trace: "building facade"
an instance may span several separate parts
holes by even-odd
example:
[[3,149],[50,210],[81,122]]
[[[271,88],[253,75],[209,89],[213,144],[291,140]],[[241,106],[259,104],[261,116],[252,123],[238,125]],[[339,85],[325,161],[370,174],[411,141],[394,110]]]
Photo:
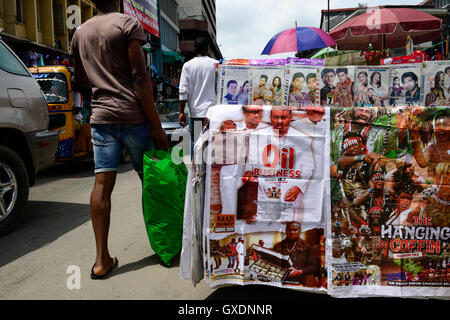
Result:
[[61,61],[70,57],[68,53],[71,39],[76,26],[91,18],[96,12],[94,4],[89,0],[0,0],[0,29],[2,38],[22,59],[26,63],[28,62],[27,55],[30,51],[38,52],[42,54],[44,63],[49,64],[57,60]]
[[184,60],[180,53],[179,44],[179,39],[180,30],[178,24],[178,0],[164,0],[159,2],[160,4],[160,35],[161,45],[162,67],[162,75],[167,78],[174,79],[178,81],[181,70],[182,64]]
[[194,42],[197,37],[204,37],[209,40],[210,48],[209,55],[218,60],[223,58],[217,43],[216,36],[216,9],[215,0],[178,0],[179,4],[178,10],[180,34],[179,39],[179,44],[181,52],[185,59],[185,61],[189,60],[195,56]]
[[419,4],[422,5],[427,6],[431,6],[435,8],[449,8],[450,2],[450,0],[426,0]]

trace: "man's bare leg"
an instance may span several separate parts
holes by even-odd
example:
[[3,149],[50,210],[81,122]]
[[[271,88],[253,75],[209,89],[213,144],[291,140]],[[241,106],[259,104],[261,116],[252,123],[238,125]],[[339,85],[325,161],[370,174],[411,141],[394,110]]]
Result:
[[94,274],[99,276],[105,274],[111,267],[113,262],[108,250],[108,235],[110,223],[111,201],[111,195],[115,184],[117,172],[113,171],[111,172],[107,172],[97,173],[95,177],[95,183],[92,191],[90,200],[91,218],[95,236],[96,246],[96,264],[94,268]]

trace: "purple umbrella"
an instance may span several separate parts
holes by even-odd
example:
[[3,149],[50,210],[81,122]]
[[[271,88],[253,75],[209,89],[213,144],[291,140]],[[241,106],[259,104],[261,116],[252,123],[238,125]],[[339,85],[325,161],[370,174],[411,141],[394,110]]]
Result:
[[298,27],[294,28],[288,29],[277,34],[268,42],[261,55],[268,55],[287,52],[297,52],[312,49],[322,48],[336,45],[335,40],[324,31],[314,27]]

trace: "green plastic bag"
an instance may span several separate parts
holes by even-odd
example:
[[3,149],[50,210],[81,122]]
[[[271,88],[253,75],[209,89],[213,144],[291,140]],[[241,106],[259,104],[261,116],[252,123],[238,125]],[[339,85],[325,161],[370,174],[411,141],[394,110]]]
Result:
[[[169,265],[171,260],[176,256],[181,249],[182,245],[183,221],[185,196],[187,176],[187,169],[182,161],[179,165],[175,163],[171,160],[172,148],[166,151],[153,149],[145,152],[143,162],[143,190],[142,197],[143,211],[146,228],[151,247],[160,258],[164,264]],[[176,152],[182,153],[180,148],[174,147]]]

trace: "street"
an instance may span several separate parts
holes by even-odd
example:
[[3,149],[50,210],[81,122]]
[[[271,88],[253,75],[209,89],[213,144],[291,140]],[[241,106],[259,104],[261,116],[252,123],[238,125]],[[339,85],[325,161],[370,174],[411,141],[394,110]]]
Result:
[[[90,273],[95,257],[95,242],[90,220],[89,199],[94,180],[93,163],[90,159],[69,164],[56,163],[38,175],[37,184],[30,189],[30,195],[22,220],[15,230],[0,239],[0,281],[1,285],[0,300],[233,300],[237,299],[278,300],[304,299],[319,301],[330,300],[329,296],[305,293],[291,290],[256,285],[250,286],[235,286],[212,289],[202,280],[195,288],[190,280],[181,280],[179,261],[176,257],[172,266],[168,268],[162,266],[159,259],[149,245],[141,210],[141,189],[138,177],[130,164],[121,165],[112,197],[111,224],[109,242],[111,254],[119,258],[119,266],[107,280],[90,280]],[[80,277],[79,290],[71,280],[78,268]]]
[[[70,164],[56,163],[38,175],[37,184],[30,189],[30,194],[23,218],[15,230],[0,239],[0,281],[1,285],[0,300],[233,300],[238,299],[279,300],[304,298],[317,301],[330,300],[329,296],[312,294],[265,286],[235,286],[212,289],[202,280],[195,288],[191,281],[181,279],[179,261],[176,257],[172,266],[168,268],[162,266],[158,257],[152,250],[148,240],[142,215],[140,182],[130,163],[121,165],[112,197],[111,223],[109,240],[110,252],[119,259],[119,266],[107,280],[90,280],[90,273],[95,257],[95,243],[90,218],[89,199],[94,181],[94,173],[93,160],[84,160]],[[79,289],[71,279],[77,275],[75,271],[79,272]]]
[[[205,299],[215,291],[202,282],[194,288],[191,281],[180,280],[179,260],[175,262],[171,268],[165,268],[159,264],[159,259],[151,249],[147,236],[141,210],[141,187],[137,176],[130,164],[122,165],[118,174],[116,186],[112,196],[112,208],[109,244],[111,254],[119,258],[119,266],[108,280],[90,280],[90,271],[95,259],[95,242],[90,220],[89,199],[94,180],[93,161],[86,160],[73,164],[63,164],[57,163],[39,175],[36,185],[30,189],[30,196],[21,222],[14,231],[0,239],[0,281],[1,285],[0,300],[13,299],[90,299],[147,299],[176,300]],[[80,270],[79,289],[67,285],[68,279]]]
[[[119,266],[107,280],[90,280],[90,271],[95,258],[95,246],[89,211],[89,199],[94,180],[93,163],[90,159],[72,164],[56,163],[40,174],[36,185],[30,189],[30,195],[22,221],[12,233],[0,238],[0,281],[1,285],[0,300],[207,300],[232,301],[240,300],[283,301],[295,300],[306,305],[325,303],[351,303],[352,299],[348,300],[334,299],[327,295],[308,293],[262,285],[242,286],[229,286],[212,290],[203,280],[195,288],[189,280],[181,280],[178,259],[169,269],[160,265],[160,260],[150,248],[141,212],[141,189],[139,180],[129,163],[120,167],[114,192],[112,198],[112,207],[110,235],[110,252],[119,258]],[[401,299],[373,299],[377,301],[400,303]],[[75,270],[79,271],[79,289],[72,280],[76,274]]]

